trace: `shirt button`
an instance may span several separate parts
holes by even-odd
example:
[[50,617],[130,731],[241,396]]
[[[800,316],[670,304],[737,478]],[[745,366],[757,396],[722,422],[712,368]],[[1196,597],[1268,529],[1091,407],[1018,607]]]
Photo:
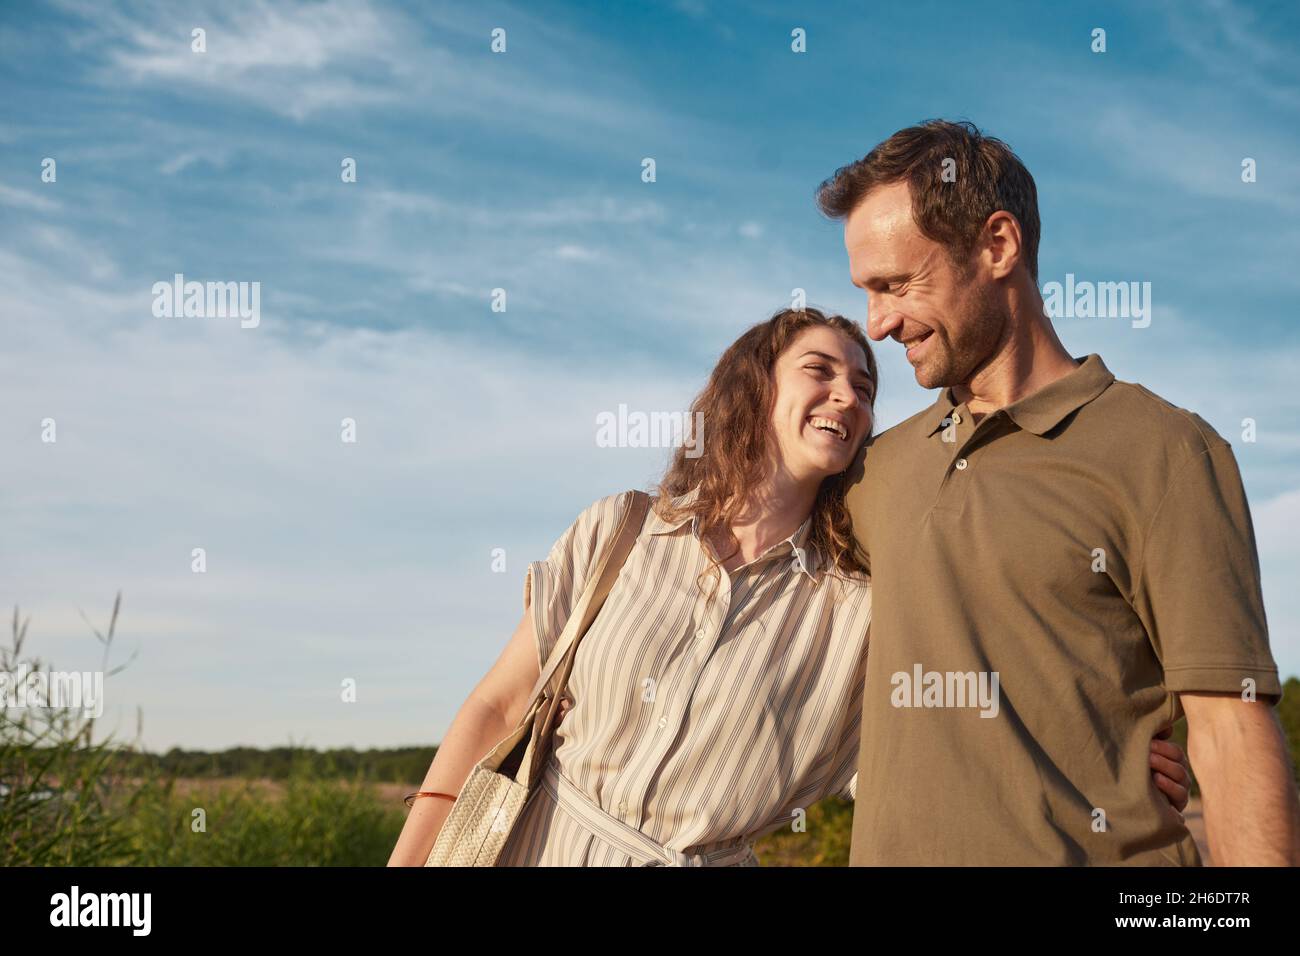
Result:
[[959,458],[955,463],[955,467],[959,470],[964,470],[968,467],[968,463],[967,459],[963,458]]
[[621,801],[618,805],[618,811],[621,815],[626,813],[626,804]]
[[704,639],[706,635],[706,629],[701,628],[696,631],[695,636],[698,639]]
[[662,716],[658,722],[658,727],[663,728],[667,726],[668,720],[666,716]]
[[951,416],[952,423],[960,425],[961,421],[961,417],[958,412],[954,411]]

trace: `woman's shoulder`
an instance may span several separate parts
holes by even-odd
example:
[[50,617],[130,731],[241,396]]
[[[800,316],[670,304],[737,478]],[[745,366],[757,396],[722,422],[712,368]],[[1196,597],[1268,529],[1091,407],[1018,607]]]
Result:
[[623,517],[631,506],[636,492],[631,490],[599,497],[582,510],[573,522],[573,529],[580,535],[590,539],[598,546],[616,531]]
[[627,491],[600,497],[582,509],[555,542],[547,558],[556,567],[568,566],[569,570],[563,573],[581,578],[585,571],[602,552],[616,534],[623,516],[632,503],[634,491]]
[[587,506],[579,515],[580,520],[585,518],[591,522],[606,528],[614,528],[631,505],[636,491],[629,490],[600,497]]

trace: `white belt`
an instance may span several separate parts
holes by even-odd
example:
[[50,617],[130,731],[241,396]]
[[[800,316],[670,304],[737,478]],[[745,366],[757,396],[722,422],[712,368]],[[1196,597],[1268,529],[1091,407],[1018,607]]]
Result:
[[640,866],[726,866],[738,864],[753,855],[752,844],[743,843],[701,853],[687,853],[664,846],[637,829],[605,811],[562,774],[552,756],[540,783],[552,798],[565,810],[582,822],[591,832],[639,862]]

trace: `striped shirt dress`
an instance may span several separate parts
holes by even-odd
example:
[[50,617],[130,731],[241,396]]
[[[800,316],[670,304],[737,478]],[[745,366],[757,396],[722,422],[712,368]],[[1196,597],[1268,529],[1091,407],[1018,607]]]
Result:
[[[572,706],[557,728],[549,766],[507,840],[497,866],[759,866],[751,845],[763,835],[793,824],[803,811],[830,794],[853,799],[872,596],[868,577],[841,576],[807,544],[811,521],[752,561],[700,589],[695,579],[710,566],[695,518],[665,522],[653,508],[607,600],[580,644],[567,690]],[[555,544],[546,560],[528,565],[523,597],[537,636],[539,667],[544,666],[598,557],[609,543],[632,496],[628,492],[599,499],[583,511]]]

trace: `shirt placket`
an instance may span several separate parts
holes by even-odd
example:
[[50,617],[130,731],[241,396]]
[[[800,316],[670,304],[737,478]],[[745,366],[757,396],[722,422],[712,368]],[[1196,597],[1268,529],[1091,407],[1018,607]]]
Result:
[[667,699],[657,696],[650,726],[652,772],[646,776],[646,786],[638,794],[625,796],[617,805],[618,817],[639,828],[644,820],[646,792],[657,780],[680,735],[685,714],[703,671],[740,605],[733,608],[732,600],[736,585],[746,581],[772,560],[781,560],[772,553],[786,543],[781,542],[750,563],[737,569],[734,577],[719,566],[720,580],[714,599],[706,602],[702,594],[695,605],[699,613],[692,616],[691,649],[682,659],[685,673],[679,672],[673,684],[682,690]]
[[931,513],[958,512],[962,510],[970,487],[974,479],[977,461],[983,448],[993,439],[992,433],[998,429],[1002,416],[1000,411],[985,416],[977,425],[973,424],[971,415],[965,403],[954,408],[941,423],[938,432],[931,438],[950,446],[952,450]]

